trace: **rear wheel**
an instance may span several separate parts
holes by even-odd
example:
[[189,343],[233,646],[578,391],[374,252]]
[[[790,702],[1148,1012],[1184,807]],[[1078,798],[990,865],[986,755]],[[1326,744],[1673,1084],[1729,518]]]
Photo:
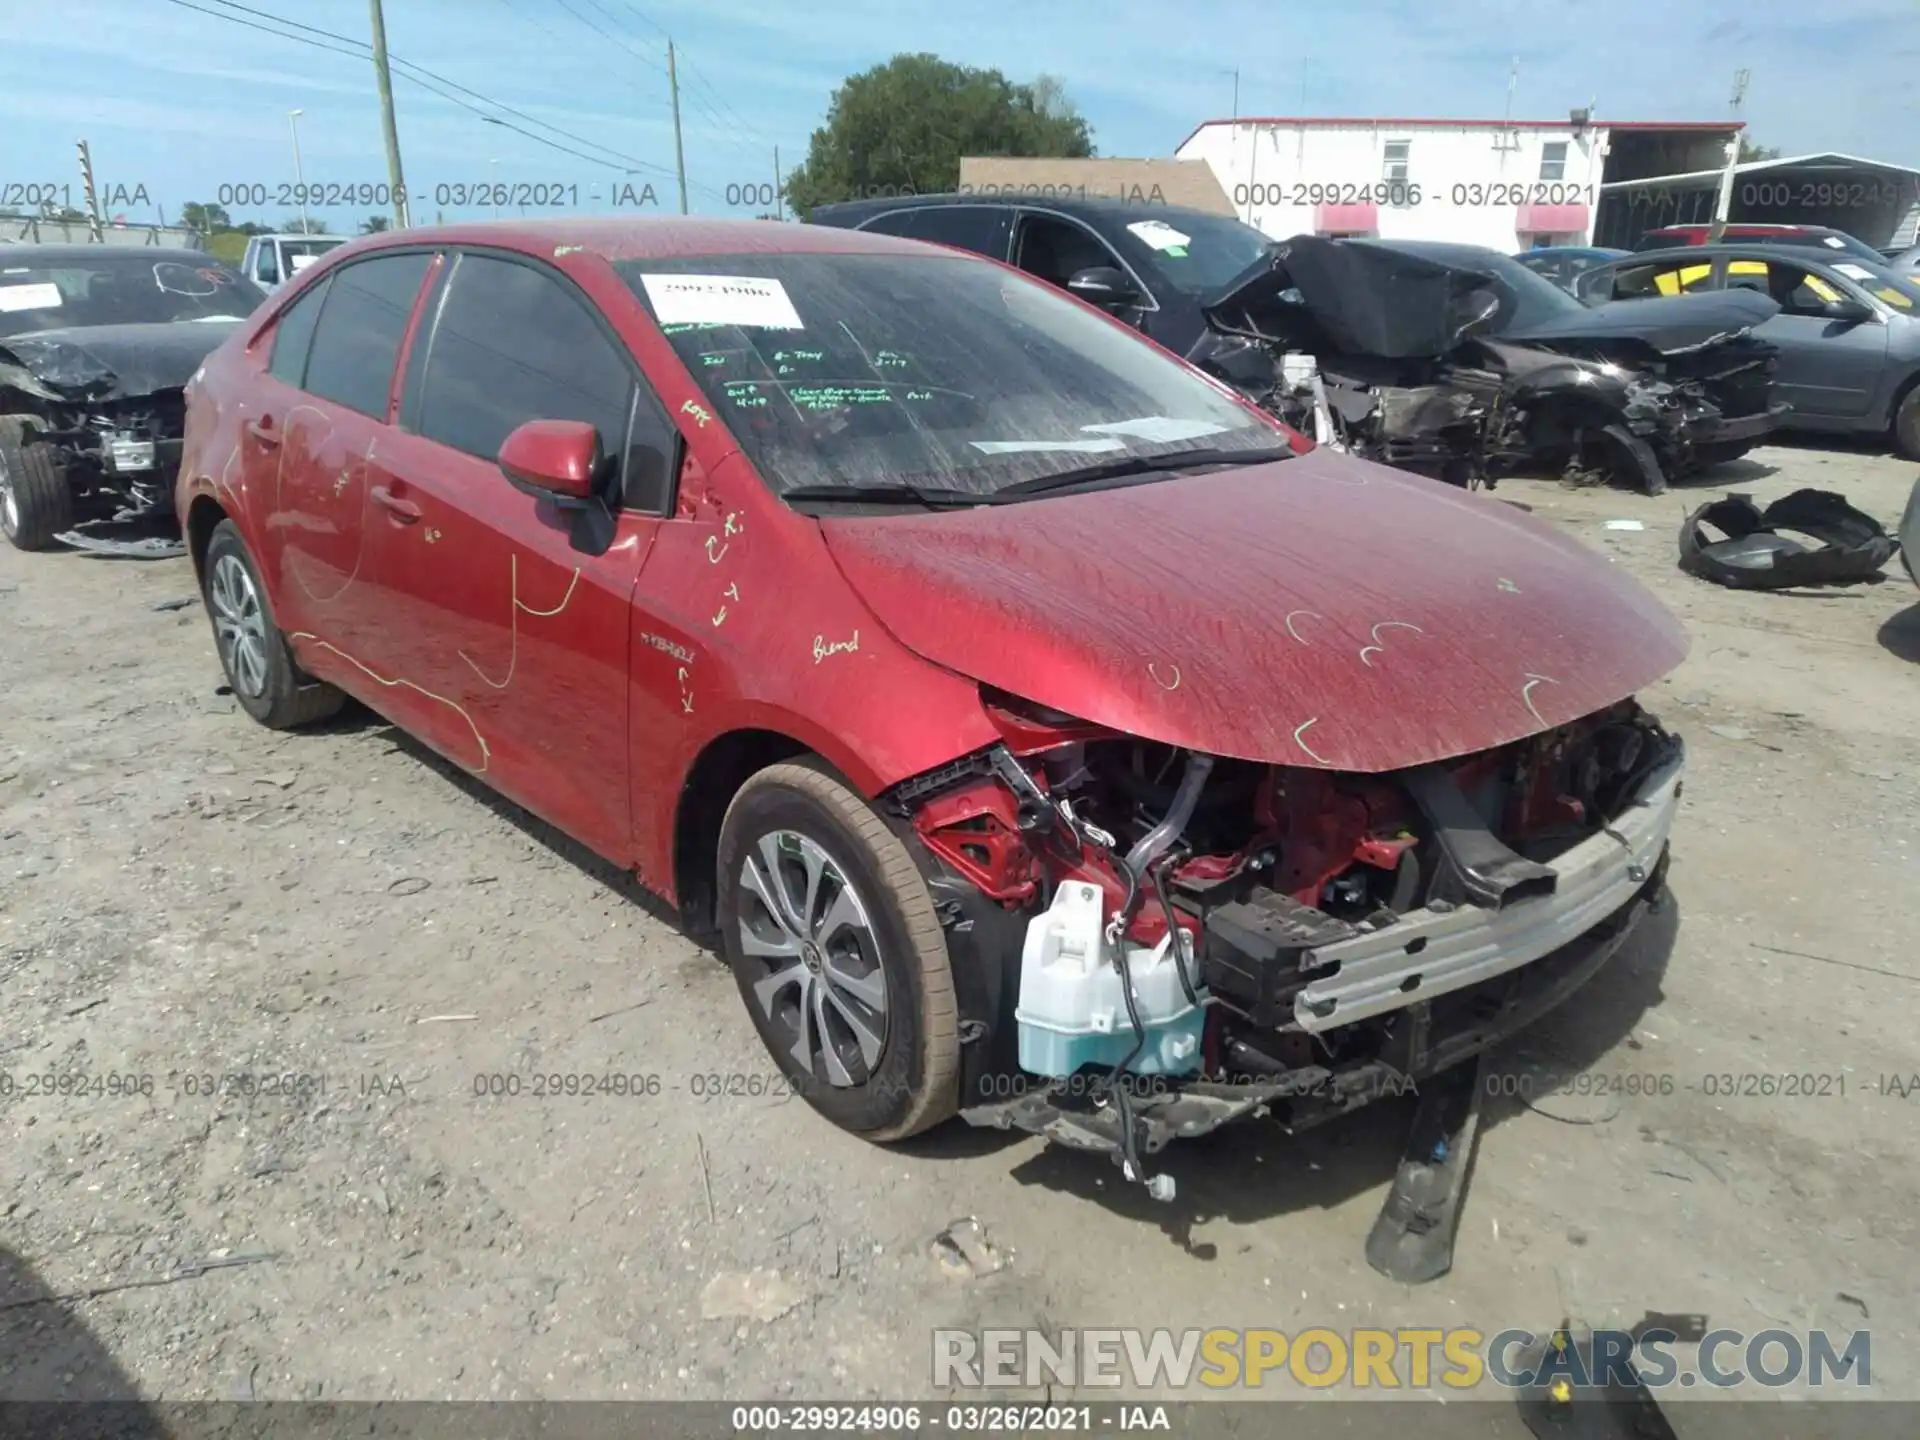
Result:
[[223,519],[212,533],[204,561],[203,596],[227,681],[236,699],[252,718],[271,729],[289,729],[330,717],[340,709],[345,698],[335,687],[311,680],[299,670],[274,619],[264,584],[235,523]]
[[1893,432],[1895,443],[1901,454],[1910,459],[1920,460],[1920,384],[1914,384],[1906,393],[1896,411]]
[[0,416],[0,529],[17,549],[32,551],[49,549],[56,536],[72,527],[73,519],[72,496],[56,449],[52,445],[31,440],[26,420],[18,416]]
[[951,1118],[958,1106],[958,1010],[944,936],[923,876],[898,837],[844,782],[817,764],[787,762],[758,772],[736,794],[723,821],[718,850],[718,906],[722,943],[750,1017],[778,1068],[815,1109],[839,1126],[875,1141],[897,1140]]

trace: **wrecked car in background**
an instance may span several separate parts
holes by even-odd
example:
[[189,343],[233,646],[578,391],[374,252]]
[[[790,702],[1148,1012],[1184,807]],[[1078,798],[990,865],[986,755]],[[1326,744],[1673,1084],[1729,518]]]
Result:
[[1272,389],[1252,397],[1297,427],[1355,454],[1460,484],[1477,485],[1517,471],[1560,471],[1575,479],[1603,478],[1658,495],[1670,480],[1738,456],[1773,430],[1785,408],[1771,401],[1774,348],[1750,333],[1779,310],[1765,295],[1730,294],[1591,308],[1508,256],[1477,247],[1429,242],[1335,241],[1303,235],[1278,246],[1206,307],[1211,331],[1188,357],[1227,380],[1245,345],[1263,347],[1279,363]]
[[10,247],[0,258],[0,523],[12,545],[34,551],[61,542],[111,553],[178,554],[178,540],[165,532],[173,527],[172,490],[183,434],[186,386],[205,358],[265,296],[215,257],[146,248],[75,245]]
[[967,253],[844,228],[705,220],[516,222],[412,229],[319,259],[211,357],[193,395],[178,501],[227,681],[250,716],[283,729],[331,714],[344,691],[666,896],[694,931],[715,934],[772,1065],[829,1121],[880,1142],[959,1116],[1109,1153],[1137,1180],[1161,1145],[1267,1109],[1304,1126],[1470,1057],[1559,1001],[1604,965],[1660,894],[1684,751],[1633,698],[1684,658],[1685,630],[1635,579],[1539,520],[1429,480],[1314,446],[1118,322],[1037,280]]

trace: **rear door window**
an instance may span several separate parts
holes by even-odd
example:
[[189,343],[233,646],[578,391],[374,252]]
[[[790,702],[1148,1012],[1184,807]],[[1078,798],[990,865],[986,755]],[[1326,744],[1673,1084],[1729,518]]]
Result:
[[301,296],[276,319],[273,330],[269,371],[277,379],[295,388],[303,389],[310,347],[331,278],[327,277]]
[[349,265],[334,273],[312,337],[303,390],[376,419],[385,420],[395,364],[417,294],[432,257],[427,251],[376,257]]
[[999,260],[1006,260],[1011,229],[1011,212],[1007,207],[988,205],[953,205],[927,208],[920,212],[914,238],[967,250]]

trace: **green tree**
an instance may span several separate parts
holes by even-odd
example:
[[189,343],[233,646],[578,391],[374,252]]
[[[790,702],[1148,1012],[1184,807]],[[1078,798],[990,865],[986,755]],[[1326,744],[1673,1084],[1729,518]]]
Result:
[[364,235],[382,233],[390,230],[390,222],[387,216],[372,214],[362,221],[358,229],[358,233]]
[[805,216],[816,205],[871,194],[948,191],[957,187],[962,156],[1089,157],[1094,153],[1090,128],[1072,105],[1059,81],[1044,75],[1030,85],[1013,83],[997,70],[955,65],[929,53],[904,54],[845,80],[830,100],[825,124],[812,135],[808,155],[789,175],[783,193],[796,216]]
[[1743,164],[1780,158],[1782,153],[1779,148],[1760,146],[1743,136],[1740,142],[1740,149],[1737,162]]
[[298,217],[288,217],[282,224],[280,233],[323,235],[329,233],[327,223],[316,218],[308,218],[304,220]]
[[231,228],[231,220],[227,210],[216,204],[197,202],[187,202],[181,208],[181,223],[189,230],[204,235]]

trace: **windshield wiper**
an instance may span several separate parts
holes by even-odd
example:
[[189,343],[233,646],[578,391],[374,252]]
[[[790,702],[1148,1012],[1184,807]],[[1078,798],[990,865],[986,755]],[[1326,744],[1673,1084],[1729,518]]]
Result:
[[1164,473],[1215,465],[1248,465],[1270,463],[1291,458],[1295,454],[1289,446],[1253,449],[1205,447],[1148,456],[1136,456],[1080,467],[1019,482],[996,492],[996,496],[1030,496],[1107,480]]
[[779,492],[784,501],[818,501],[854,504],[915,505],[931,508],[960,508],[998,503],[999,495],[942,487],[924,487],[906,484],[860,485],[813,484],[796,487]]

